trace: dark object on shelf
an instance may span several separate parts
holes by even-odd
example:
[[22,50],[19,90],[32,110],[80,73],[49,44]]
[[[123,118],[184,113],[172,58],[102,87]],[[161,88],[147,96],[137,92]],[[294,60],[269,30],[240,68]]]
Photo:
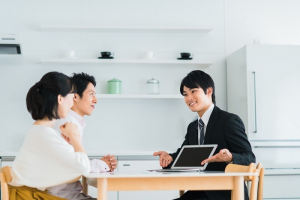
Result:
[[114,59],[114,57],[98,57],[98,59]]
[[106,52],[101,52],[101,56],[104,57],[113,57],[114,55],[115,54],[108,51],[104,51]]
[[193,54],[185,52],[181,52],[183,53],[179,53],[181,54],[181,58],[177,58],[180,60],[191,60],[193,58]]
[[192,60],[194,58],[176,58],[179,60]]

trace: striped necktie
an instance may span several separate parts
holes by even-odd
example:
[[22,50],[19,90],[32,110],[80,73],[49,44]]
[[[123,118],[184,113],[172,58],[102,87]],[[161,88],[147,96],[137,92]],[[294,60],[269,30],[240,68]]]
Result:
[[204,124],[202,120],[203,119],[199,119],[199,123],[200,135],[200,144],[201,146],[204,142]]

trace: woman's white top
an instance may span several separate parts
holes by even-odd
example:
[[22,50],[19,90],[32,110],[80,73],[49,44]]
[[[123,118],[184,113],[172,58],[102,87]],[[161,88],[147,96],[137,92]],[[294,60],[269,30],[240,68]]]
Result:
[[33,125],[28,132],[19,153],[16,157],[12,167],[12,176],[13,180],[9,184],[13,186],[26,186],[36,188],[40,190],[44,190],[48,187],[57,185],[71,181],[83,174],[88,174],[90,171],[90,162],[86,154],[81,152],[75,152],[73,146],[70,145],[62,138],[58,134],[53,128],[39,125]]

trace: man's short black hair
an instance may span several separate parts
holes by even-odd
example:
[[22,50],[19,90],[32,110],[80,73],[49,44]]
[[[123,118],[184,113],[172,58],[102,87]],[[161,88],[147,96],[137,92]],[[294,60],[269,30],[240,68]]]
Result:
[[50,120],[55,119],[59,119],[60,117],[58,114],[58,95],[62,95],[64,97],[71,93],[76,93],[76,86],[70,78],[66,75],[62,73],[58,72],[49,72],[42,77],[41,80],[31,87],[28,92],[26,97],[26,101],[27,109],[31,115],[34,120],[40,120],[46,117]]
[[215,88],[213,79],[206,73],[200,70],[195,70],[187,74],[187,75],[182,81],[180,87],[180,92],[183,96],[183,87],[185,86],[191,89],[194,88],[199,88],[199,87],[203,89],[205,94],[207,94],[207,89],[211,87],[213,89],[212,94],[212,101],[216,106],[215,93]]
[[70,77],[72,81],[76,84],[77,89],[77,93],[82,99],[83,93],[86,89],[89,83],[92,83],[96,88],[96,82],[94,77],[85,73],[81,72],[83,73],[72,73],[74,74]]

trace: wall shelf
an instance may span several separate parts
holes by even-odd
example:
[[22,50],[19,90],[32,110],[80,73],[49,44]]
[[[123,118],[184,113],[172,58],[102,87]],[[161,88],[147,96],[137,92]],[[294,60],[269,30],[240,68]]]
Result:
[[49,64],[175,64],[196,65],[206,67],[207,67],[213,64],[209,62],[203,62],[192,60],[162,60],[154,59],[150,60],[144,59],[97,59],[41,59],[41,63],[42,65]]
[[96,98],[103,99],[179,99],[183,100],[183,96],[182,95],[168,94],[160,94],[156,95],[146,94],[98,94],[97,93]]
[[110,31],[117,32],[148,32],[146,33],[153,32],[167,32],[174,33],[178,32],[195,33],[207,33],[213,30],[212,28],[206,27],[150,27],[128,26],[110,26],[88,25],[52,25],[42,24],[40,27],[41,31],[72,31],[81,31],[102,32],[106,32],[104,31],[112,32]]

